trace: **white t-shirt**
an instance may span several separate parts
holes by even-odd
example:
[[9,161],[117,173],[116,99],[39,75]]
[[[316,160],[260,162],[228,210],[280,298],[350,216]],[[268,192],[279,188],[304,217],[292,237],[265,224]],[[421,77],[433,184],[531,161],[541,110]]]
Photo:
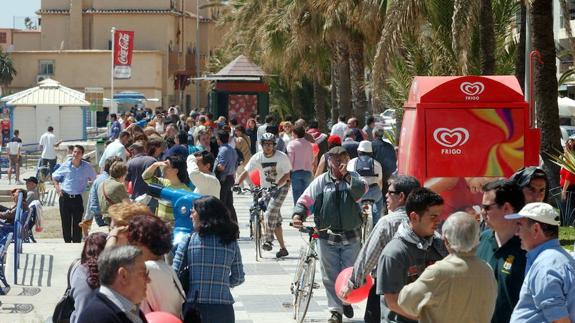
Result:
[[252,156],[245,167],[248,172],[250,172],[256,169],[259,171],[260,179],[260,185],[263,187],[271,187],[271,183],[277,184],[280,178],[291,171],[291,164],[287,155],[282,152],[276,150],[273,156],[269,158],[264,156],[263,151],[258,152]]
[[56,137],[53,133],[47,132],[41,136],[39,143],[42,147],[43,148],[41,158],[46,159],[56,159],[57,157],[56,151],[54,147],[56,143]]
[[[367,177],[362,176],[370,186],[374,184],[377,184],[380,188],[381,190],[381,184],[383,176],[383,173],[381,164],[376,160],[374,160],[374,173],[378,176],[365,176]],[[347,171],[356,171],[356,164],[358,157],[351,159],[348,163],[347,167]]]
[[9,155],[18,155],[20,149],[22,145],[20,142],[14,141],[12,141],[7,143],[7,148]]
[[120,157],[123,161],[126,161],[127,153],[127,151],[123,144],[122,144],[118,138],[111,143],[107,146],[103,153],[99,162],[99,166],[102,170],[103,169],[106,159],[110,157],[116,156]]

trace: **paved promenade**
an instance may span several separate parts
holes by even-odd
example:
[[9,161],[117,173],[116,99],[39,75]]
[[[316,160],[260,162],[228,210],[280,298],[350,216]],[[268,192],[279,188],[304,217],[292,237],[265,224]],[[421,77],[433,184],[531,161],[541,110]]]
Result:
[[[282,210],[286,243],[290,255],[280,260],[275,259],[276,244],[271,252],[264,252],[264,258],[256,263],[254,244],[249,238],[248,213],[251,195],[235,195],[235,203],[240,225],[241,234],[240,243],[246,277],[245,283],[232,290],[235,299],[236,323],[292,322],[292,299],[289,288],[298,259],[299,249],[307,242],[305,236],[288,226],[293,203],[290,193]],[[7,266],[7,275],[12,288],[8,295],[0,297],[0,322],[50,322],[54,306],[62,295],[66,287],[66,274],[69,264],[80,255],[82,244],[64,244],[61,239],[44,239],[35,244],[25,244],[18,276],[18,284],[13,284],[12,248],[10,248]],[[329,316],[325,291],[321,282],[319,263],[316,272],[316,280],[321,288],[315,290],[305,322],[326,322]],[[363,322],[364,303],[354,306],[356,317],[350,320],[344,318],[344,322]]]

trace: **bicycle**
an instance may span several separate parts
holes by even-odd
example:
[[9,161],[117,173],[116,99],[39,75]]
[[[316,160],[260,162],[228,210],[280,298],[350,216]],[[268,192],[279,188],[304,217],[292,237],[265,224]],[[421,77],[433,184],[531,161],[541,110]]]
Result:
[[263,242],[262,238],[264,229],[262,224],[264,219],[264,213],[266,210],[269,199],[271,194],[275,188],[273,187],[267,188],[261,187],[245,188],[243,189],[238,186],[233,188],[233,192],[251,192],[253,199],[250,208],[250,218],[249,222],[250,232],[250,239],[254,240],[256,255],[256,262],[263,258],[262,255],[262,246]]
[[[307,249],[302,247],[300,251],[300,258],[297,266],[295,275],[290,287],[290,290],[293,296],[293,318],[299,323],[303,322],[308,309],[311,298],[313,293],[313,289],[318,288],[317,284],[314,284],[316,265],[319,256],[315,250],[317,241],[319,235],[317,231],[314,227],[305,226],[299,229],[300,232],[308,234],[309,237]],[[289,226],[293,225],[291,222]]]
[[362,229],[362,233],[361,242],[363,246],[368,237],[370,233],[373,226],[373,213],[372,215],[373,210],[374,200],[368,199],[364,199],[359,203],[361,203],[362,221],[363,219]]

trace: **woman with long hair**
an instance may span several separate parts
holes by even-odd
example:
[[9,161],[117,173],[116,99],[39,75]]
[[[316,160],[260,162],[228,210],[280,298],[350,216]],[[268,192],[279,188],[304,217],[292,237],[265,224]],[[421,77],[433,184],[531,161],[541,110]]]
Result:
[[100,254],[104,249],[106,244],[106,233],[100,232],[96,232],[89,235],[86,239],[79,261],[74,263],[70,275],[70,283],[72,296],[74,300],[74,310],[71,315],[70,320],[71,323],[76,323],[79,315],[98,290],[100,285],[99,280],[99,273],[97,263],[98,258]]
[[[142,177],[147,184],[155,184],[172,188],[193,191],[193,189],[190,185],[190,180],[187,171],[187,165],[185,160],[181,156],[176,155],[168,157],[165,161],[159,161],[154,163],[150,166],[142,173]],[[174,222],[174,216],[172,206],[170,202],[163,200],[159,200],[156,215],[165,221],[171,224]],[[154,174],[158,168],[161,168],[163,176],[157,178]]]
[[170,313],[180,318],[184,299],[184,292],[182,287],[175,272],[164,260],[164,256],[171,251],[172,245],[172,233],[167,224],[157,217],[147,214],[142,214],[134,217],[130,220],[127,231],[129,244],[139,247],[143,252],[146,267],[151,281],[147,284],[146,297],[140,305],[140,309],[145,313],[160,311]]
[[252,155],[256,153],[257,141],[257,131],[258,129],[256,121],[254,118],[249,118],[246,123],[245,130],[246,133],[250,139],[250,147],[251,153]]
[[[226,206],[218,199],[211,196],[205,196],[194,201],[191,215],[194,231],[190,234],[189,239],[179,244],[172,267],[177,271],[189,265],[189,288],[183,308],[184,322],[193,309],[198,310],[202,323],[227,323],[236,321],[233,306],[234,300],[229,289],[244,283],[244,273],[240,250],[237,241],[239,237],[239,227],[232,219]],[[183,263],[183,259],[187,259],[187,263]]]

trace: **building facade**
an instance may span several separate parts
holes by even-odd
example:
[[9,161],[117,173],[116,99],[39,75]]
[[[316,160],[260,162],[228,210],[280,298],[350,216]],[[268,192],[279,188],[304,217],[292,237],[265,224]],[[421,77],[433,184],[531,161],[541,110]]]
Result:
[[160,100],[156,105],[165,106],[177,104],[188,110],[207,106],[208,84],[199,84],[200,102],[196,101],[196,85],[183,81],[197,74],[196,49],[199,37],[200,59],[199,70],[200,76],[212,51],[220,44],[222,32],[218,30],[214,22],[215,14],[211,8],[195,10],[208,0],[167,0],[42,0],[41,7],[37,12],[41,20],[41,27],[36,31],[10,30],[0,30],[0,42],[2,32],[6,32],[6,42],[0,46],[10,50],[18,74],[8,88],[10,92],[16,92],[35,85],[39,81],[46,78],[53,78],[71,88],[82,91],[87,87],[103,87],[105,97],[110,98],[111,72],[111,28],[135,31],[131,79],[114,81],[114,92],[127,91],[139,91],[149,98],[156,98]]

